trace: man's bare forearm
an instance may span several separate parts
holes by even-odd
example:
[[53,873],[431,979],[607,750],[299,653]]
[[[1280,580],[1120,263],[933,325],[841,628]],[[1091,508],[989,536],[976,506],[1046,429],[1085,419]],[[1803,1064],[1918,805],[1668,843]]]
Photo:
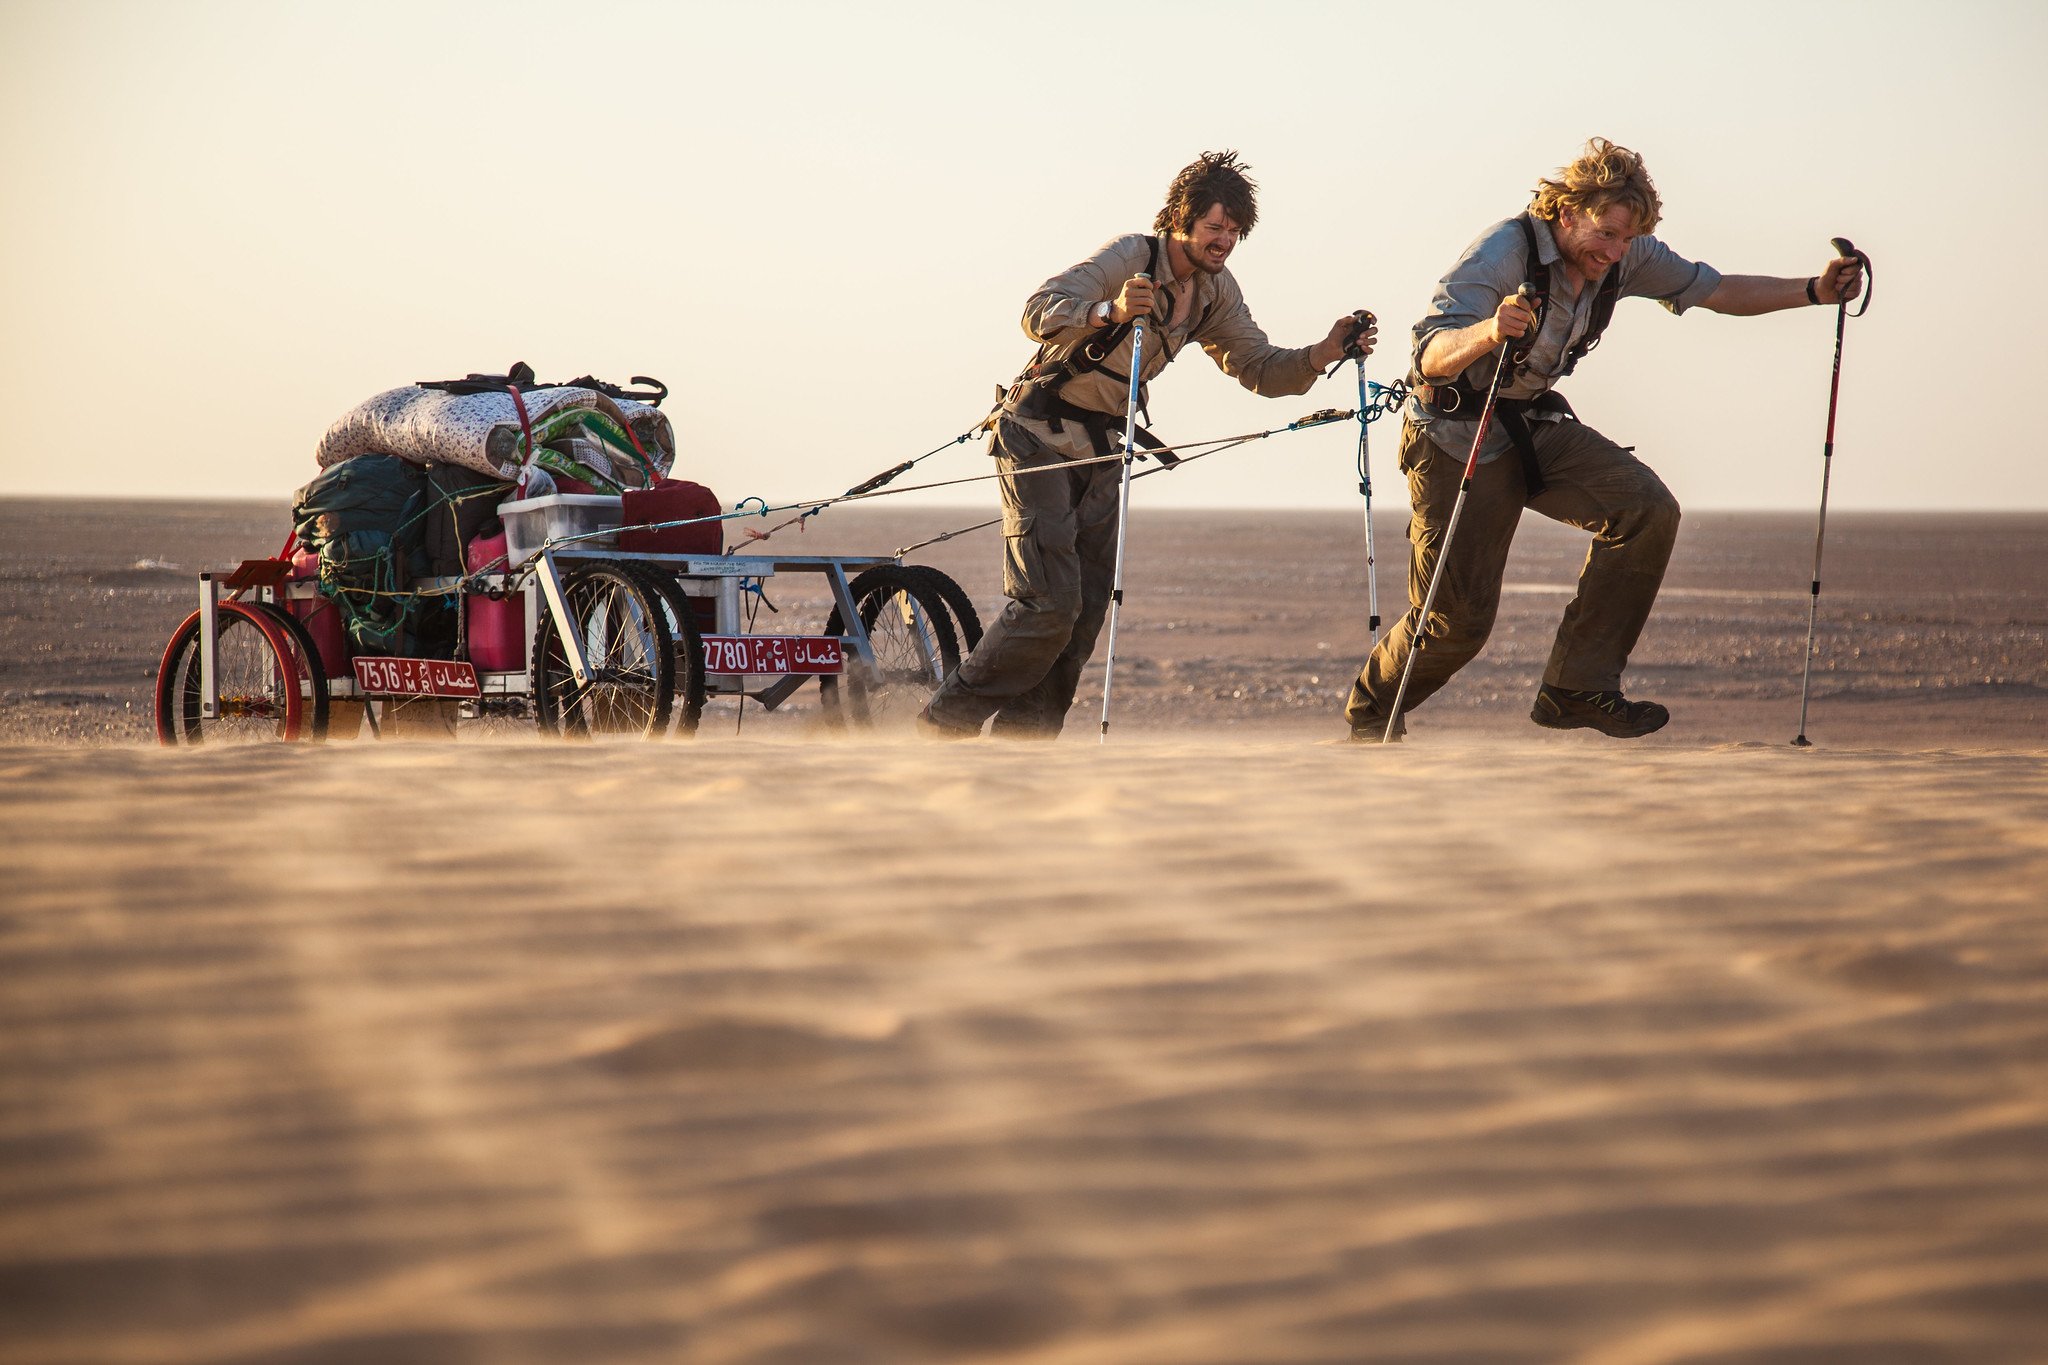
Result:
[[1711,311],[1732,316],[1754,316],[1792,308],[1809,306],[1806,279],[1761,276],[1725,275],[1716,290],[1700,304]]
[[1469,327],[1439,332],[1425,345],[1421,359],[1422,377],[1431,382],[1442,382],[1458,377],[1476,361],[1495,350],[1501,342],[1495,333],[1495,319],[1488,318]]

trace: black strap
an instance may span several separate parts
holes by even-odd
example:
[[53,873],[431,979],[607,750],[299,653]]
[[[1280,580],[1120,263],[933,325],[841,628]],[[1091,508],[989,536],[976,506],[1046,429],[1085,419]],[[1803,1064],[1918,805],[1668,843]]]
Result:
[[1845,310],[1847,317],[1859,318],[1868,311],[1871,301],[1874,296],[1874,265],[1867,254],[1844,240],[1842,244],[1850,246],[1850,257],[1859,262],[1864,276],[1865,284],[1859,307],[1852,311]]
[[[1551,389],[1528,399],[1495,398],[1495,415],[1521,459],[1529,499],[1545,491],[1548,483],[1542,478],[1527,414],[1555,415],[1567,420],[1578,420],[1567,399]],[[1484,406],[1484,397],[1460,383],[1422,386],[1411,391],[1432,417],[1476,421]]]
[[[1138,320],[1134,318],[1111,327],[1100,335],[1086,338],[1053,360],[1059,349],[1049,343],[1041,346],[1032,362],[1019,377],[1055,395],[1069,381],[1081,374],[1105,369],[1107,360],[1131,333]],[[1149,237],[1148,273],[1156,282],[1160,268],[1161,240],[1157,235]],[[1120,381],[1127,384],[1130,378],[1124,375]]]
[[1504,400],[1496,399],[1496,415],[1518,453],[1525,478],[1525,497],[1531,500],[1547,490],[1547,485],[1542,476],[1532,437],[1524,412],[1529,406],[1528,400]]
[[527,362],[516,362],[503,374],[482,374],[473,372],[460,380],[416,381],[416,387],[462,395],[489,392],[502,393],[510,387],[524,393],[543,386],[536,383],[535,373]]
[[1521,342],[1510,351],[1513,374],[1519,377],[1545,321],[1550,297],[1550,266],[1542,260],[1531,214],[1524,212],[1515,220],[1523,236],[1526,250],[1524,277],[1534,292],[1536,322]]
[[530,365],[522,361],[514,363],[505,374],[471,373],[459,380],[417,381],[416,387],[458,395],[485,393],[502,393],[509,389],[524,393],[544,388],[582,388],[596,391],[614,399],[624,399],[657,407],[669,392],[667,385],[646,376],[632,376],[631,384],[650,386],[644,390],[631,390],[585,375],[563,383],[539,383]]
[[[1602,335],[1612,318],[1620,292],[1620,266],[1619,262],[1605,272],[1598,283],[1585,332],[1567,348],[1557,379],[1571,375],[1581,359],[1599,344]],[[1550,300],[1551,288],[1550,265],[1542,260],[1532,214],[1525,212],[1516,219],[1524,239],[1527,255],[1525,276],[1534,287],[1537,297],[1537,323],[1513,358],[1516,374],[1520,373],[1542,327]]]
[[[1115,415],[1081,407],[1066,401],[1038,386],[1020,385],[1021,390],[1008,409],[1016,415],[1044,421],[1056,432],[1064,431],[1063,422],[1069,420],[1079,423],[1087,433],[1096,455],[1104,458],[1116,453],[1112,436],[1113,426],[1121,420]],[[1155,451],[1162,466],[1171,467],[1181,462],[1181,457],[1170,451],[1142,425],[1133,424],[1133,439],[1142,460],[1145,451]]]
[[629,383],[650,386],[644,390],[632,390],[585,375],[569,381],[560,387],[574,387],[594,390],[616,400],[622,399],[657,407],[669,394],[669,388],[661,381],[645,376],[631,376]]

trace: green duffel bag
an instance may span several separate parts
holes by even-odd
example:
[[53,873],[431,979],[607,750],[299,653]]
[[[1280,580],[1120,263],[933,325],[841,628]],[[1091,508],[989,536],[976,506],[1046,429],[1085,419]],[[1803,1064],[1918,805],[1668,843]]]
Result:
[[424,547],[424,521],[434,500],[424,469],[393,457],[366,454],[331,466],[293,496],[293,524],[300,543],[318,556],[320,592],[339,608],[355,653],[370,655],[410,655],[446,647],[451,598],[412,595],[411,583],[431,570]]

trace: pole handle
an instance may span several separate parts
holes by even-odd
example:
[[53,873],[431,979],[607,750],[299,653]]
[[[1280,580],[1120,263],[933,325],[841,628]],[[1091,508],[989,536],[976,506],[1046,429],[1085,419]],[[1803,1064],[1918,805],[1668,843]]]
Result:
[[1377,317],[1369,309],[1357,309],[1352,312],[1354,324],[1346,336],[1340,361],[1346,359],[1362,361],[1364,357],[1358,343],[1364,332],[1376,326]]
[[1832,237],[1829,244],[1840,259],[1853,259],[1859,263],[1864,277],[1864,288],[1859,308],[1853,313],[1848,312],[1846,303],[1841,305],[1845,316],[1860,317],[1868,311],[1874,289],[1874,266],[1868,255],[1859,249],[1846,237]]

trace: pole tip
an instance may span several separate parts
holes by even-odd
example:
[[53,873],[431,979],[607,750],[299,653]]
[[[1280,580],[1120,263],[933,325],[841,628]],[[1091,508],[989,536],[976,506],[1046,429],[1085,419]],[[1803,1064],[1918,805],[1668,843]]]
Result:
[[1806,748],[1813,747],[1811,741],[1802,733],[1789,743],[1794,747]]

